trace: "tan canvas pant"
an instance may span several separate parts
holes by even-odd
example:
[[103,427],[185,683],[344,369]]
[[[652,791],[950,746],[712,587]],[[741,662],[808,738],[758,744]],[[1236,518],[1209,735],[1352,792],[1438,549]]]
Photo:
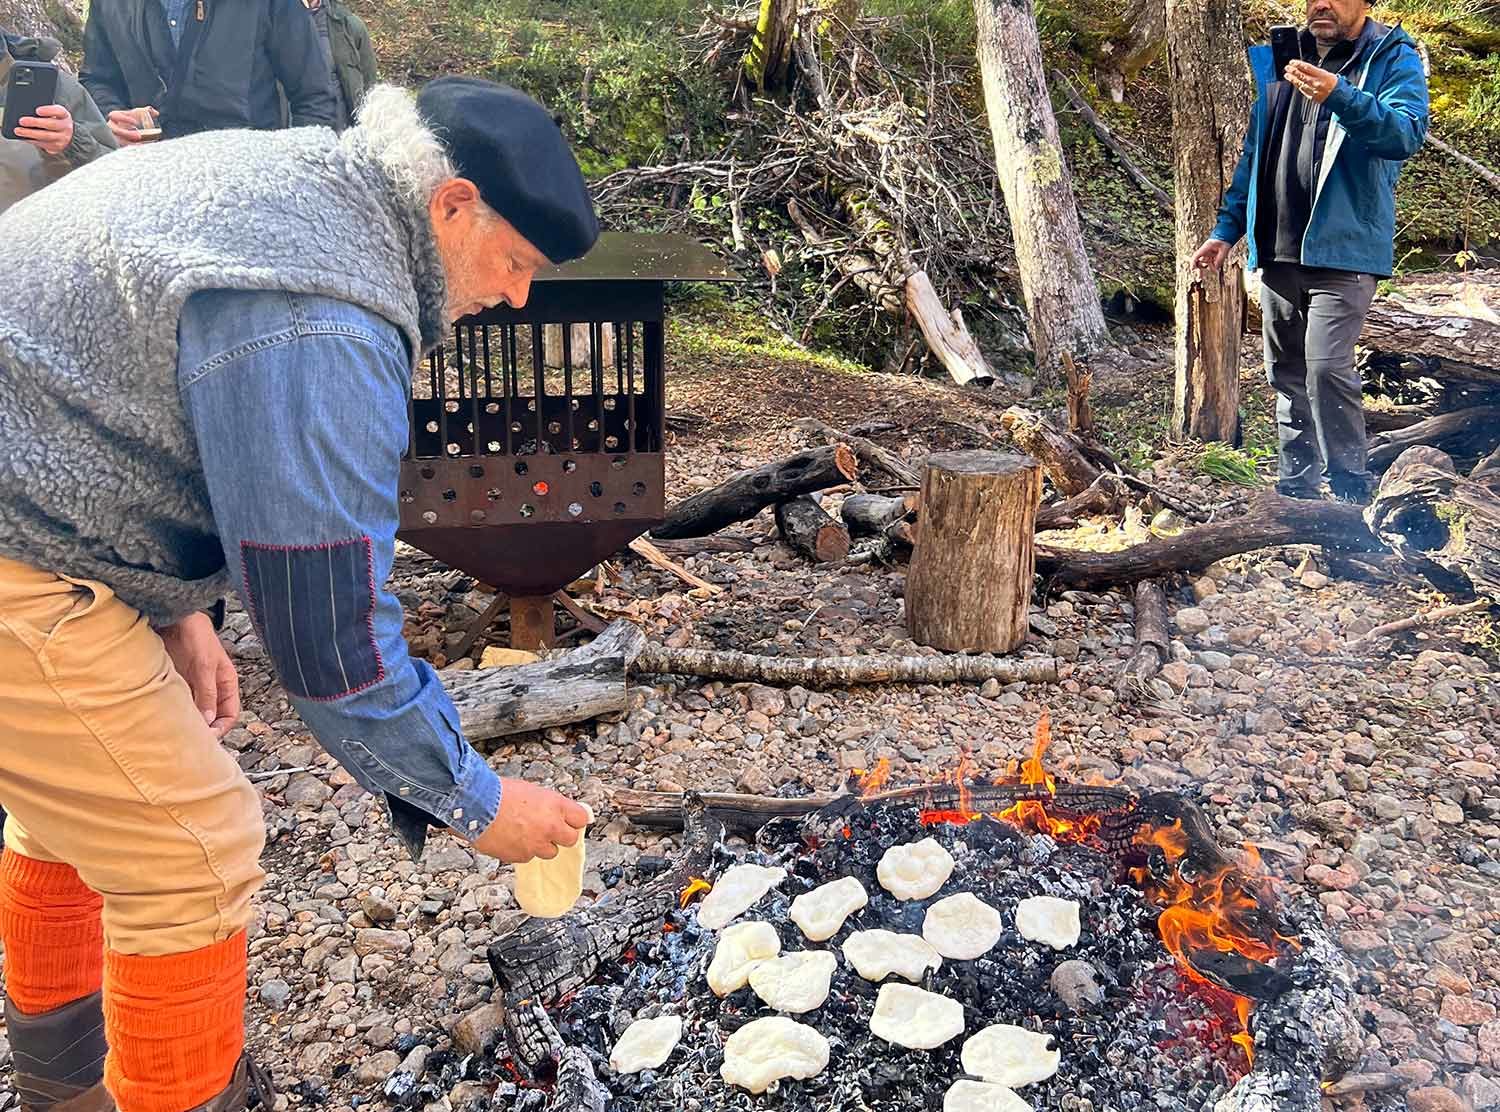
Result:
[[102,895],[105,945],[117,953],[150,956],[187,953],[226,940],[249,924],[251,898],[264,878],[257,861],[265,840],[258,795],[209,729],[160,639],[139,612],[121,602],[103,583],[69,579],[0,558],[0,803],[9,814],[3,835],[8,849],[31,858],[74,866],[84,883]]

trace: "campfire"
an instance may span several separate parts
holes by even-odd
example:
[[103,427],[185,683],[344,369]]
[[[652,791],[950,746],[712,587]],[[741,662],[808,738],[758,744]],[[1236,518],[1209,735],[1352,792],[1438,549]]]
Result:
[[1031,758],[992,782],[976,781],[967,760],[936,785],[888,790],[884,765],[857,779],[851,792],[804,815],[783,814],[763,823],[748,854],[728,849],[713,813],[689,796],[684,851],[661,875],[554,924],[535,923],[496,943],[490,956],[506,998],[513,1082],[501,1086],[499,1107],[639,1111],[781,1108],[823,1112],[912,1109],[976,1112],[1161,1109],[1275,1112],[1319,1109],[1323,1077],[1347,1065],[1353,1028],[1349,966],[1324,931],[1316,905],[1282,907],[1252,850],[1235,856],[1221,851],[1197,805],[1174,794],[1139,795],[1115,785],[1058,783],[1043,764],[1049,729],[1044,715]]

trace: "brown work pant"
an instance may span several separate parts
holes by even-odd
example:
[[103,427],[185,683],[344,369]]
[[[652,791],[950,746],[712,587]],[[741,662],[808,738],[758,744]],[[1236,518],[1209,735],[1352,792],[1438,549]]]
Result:
[[265,839],[258,795],[205,722],[161,641],[139,612],[121,602],[102,583],[70,579],[0,558],[0,803],[6,811],[5,846],[29,858],[72,865],[86,885],[103,896],[103,925],[106,948],[124,955],[156,956],[188,953],[225,940],[247,927],[251,899],[265,877],[257,862]]

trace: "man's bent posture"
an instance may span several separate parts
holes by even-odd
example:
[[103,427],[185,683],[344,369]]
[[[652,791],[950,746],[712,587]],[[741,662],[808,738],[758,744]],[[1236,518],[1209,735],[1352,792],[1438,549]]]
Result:
[[536,268],[584,254],[598,227],[581,175],[556,125],[538,104],[501,85],[443,78],[413,99],[389,86],[371,92],[356,129],[207,133],[86,166],[25,205],[25,220],[0,218],[0,627],[0,802],[8,813],[0,888],[9,1034],[22,1101],[28,1109],[234,1112],[245,1107],[253,1071],[243,1058],[246,934],[264,835],[258,796],[217,741],[238,715],[237,681],[205,610],[236,589],[299,712],[321,742],[362,785],[386,799],[396,831],[418,853],[430,824],[440,824],[505,862],[553,856],[586,825],[584,809],[554,793],[497,777],[464,740],[455,710],[431,668],[407,655],[398,602],[382,588],[392,565],[410,374],[452,319],[501,302],[523,305]]

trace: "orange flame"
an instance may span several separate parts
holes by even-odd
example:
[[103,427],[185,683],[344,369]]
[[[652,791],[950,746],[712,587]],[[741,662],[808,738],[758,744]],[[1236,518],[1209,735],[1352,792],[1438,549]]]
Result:
[[699,893],[710,891],[713,886],[704,879],[697,877],[691,877],[689,883],[679,896],[680,908],[685,909]]
[[866,798],[876,793],[884,786],[888,779],[891,771],[891,766],[888,758],[880,757],[874,769],[867,771],[858,769],[859,777],[857,785],[861,797]]

